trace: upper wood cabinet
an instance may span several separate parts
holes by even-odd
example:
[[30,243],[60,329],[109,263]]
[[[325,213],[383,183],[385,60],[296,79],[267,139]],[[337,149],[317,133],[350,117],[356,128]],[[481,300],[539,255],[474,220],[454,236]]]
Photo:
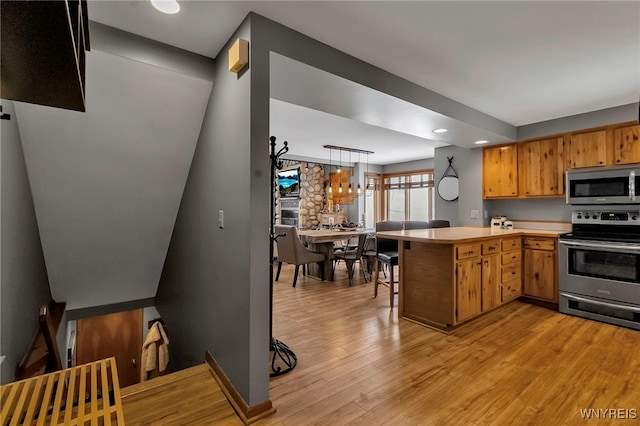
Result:
[[502,146],[483,148],[483,198],[513,197],[518,195],[518,153],[517,144],[511,144]]
[[483,199],[499,198],[555,197],[564,195],[564,172],[569,169],[611,166],[640,163],[640,126],[634,122],[626,122],[581,131],[550,136],[544,139],[523,141],[500,146],[483,148]]
[[600,130],[598,131],[569,135],[569,142],[568,159],[570,168],[598,167],[607,165],[607,130]]
[[560,195],[564,194],[564,173],[563,138],[554,138],[550,139],[526,142],[518,144],[519,148],[518,159],[519,157],[519,168],[518,173],[521,196],[547,196]]
[[614,130],[614,160],[615,164],[627,164],[640,163],[640,124],[631,126],[620,128]]

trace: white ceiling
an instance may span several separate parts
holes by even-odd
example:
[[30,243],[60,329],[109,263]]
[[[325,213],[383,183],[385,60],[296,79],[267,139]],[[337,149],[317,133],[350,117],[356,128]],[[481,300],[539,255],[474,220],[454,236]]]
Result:
[[[164,15],[154,10],[147,1],[107,1],[89,0],[89,19],[210,57],[215,56],[248,12],[253,11],[426,88],[516,126],[637,102],[640,94],[640,1],[568,2],[473,2],[293,1],[276,2],[268,1],[179,1],[182,10],[176,15]],[[370,139],[388,141],[375,152],[398,155],[396,159],[378,164],[418,158],[414,144],[395,143],[410,139],[424,144],[419,155],[431,156],[433,148],[443,143],[468,146],[482,135],[463,133],[474,129],[454,127],[445,138],[429,135],[428,125],[416,135],[415,126],[403,128],[404,122],[389,127],[390,117],[373,122],[329,108],[316,91],[315,104],[294,110],[300,103],[271,92],[280,102],[272,102],[271,127],[280,136],[291,141],[296,154],[309,156],[328,140],[339,137],[326,129],[341,129],[343,142],[338,145],[367,149],[372,147],[355,145],[359,134],[380,133]],[[411,107],[389,97],[377,96],[377,113]],[[357,110],[371,110],[371,97],[352,98]],[[347,126],[339,117],[357,121]],[[393,151],[383,151],[385,146],[393,146]],[[500,142],[495,136],[490,142]]]

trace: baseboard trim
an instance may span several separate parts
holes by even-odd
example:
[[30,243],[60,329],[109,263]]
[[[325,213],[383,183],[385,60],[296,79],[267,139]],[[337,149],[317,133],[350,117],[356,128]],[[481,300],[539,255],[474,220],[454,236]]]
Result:
[[249,406],[234,386],[211,354],[207,351],[205,354],[205,363],[209,366],[209,370],[216,381],[238,415],[245,425],[251,424],[259,420],[267,417],[275,413],[276,409],[272,407],[272,402],[268,400],[253,406]]

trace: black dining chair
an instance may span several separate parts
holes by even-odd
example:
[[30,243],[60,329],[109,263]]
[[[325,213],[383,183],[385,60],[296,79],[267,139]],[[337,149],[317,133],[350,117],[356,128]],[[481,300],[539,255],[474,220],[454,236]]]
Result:
[[359,268],[362,272],[364,280],[367,283],[367,279],[361,261],[365,247],[368,235],[363,233],[358,236],[358,242],[356,248],[353,250],[346,249],[340,252],[334,253],[334,258],[336,263],[341,260],[345,262],[347,269],[349,280],[350,287],[352,284],[355,266],[355,262],[360,262]]
[[430,222],[428,221],[419,221],[413,220],[415,221],[405,221],[404,224],[404,229],[407,230],[426,229],[430,228]]
[[450,222],[447,220],[430,220],[429,223],[429,228],[439,228],[450,227]]
[[[390,306],[393,310],[394,303],[395,285],[395,268],[398,264],[399,259],[398,250],[398,240],[383,238],[377,235],[376,238],[376,263],[374,279],[374,297],[377,297],[379,283],[390,287]],[[403,229],[403,223],[400,221],[383,221],[376,223],[376,232],[387,231],[398,231]],[[380,270],[383,266],[388,266],[389,270],[389,274],[388,281],[381,280],[379,276]]]

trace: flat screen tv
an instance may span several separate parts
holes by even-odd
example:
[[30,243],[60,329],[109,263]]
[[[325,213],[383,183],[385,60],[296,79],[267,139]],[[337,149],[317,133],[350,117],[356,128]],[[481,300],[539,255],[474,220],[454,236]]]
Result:
[[299,197],[300,191],[300,171],[299,167],[294,169],[284,170],[277,172],[277,181],[280,197]]

